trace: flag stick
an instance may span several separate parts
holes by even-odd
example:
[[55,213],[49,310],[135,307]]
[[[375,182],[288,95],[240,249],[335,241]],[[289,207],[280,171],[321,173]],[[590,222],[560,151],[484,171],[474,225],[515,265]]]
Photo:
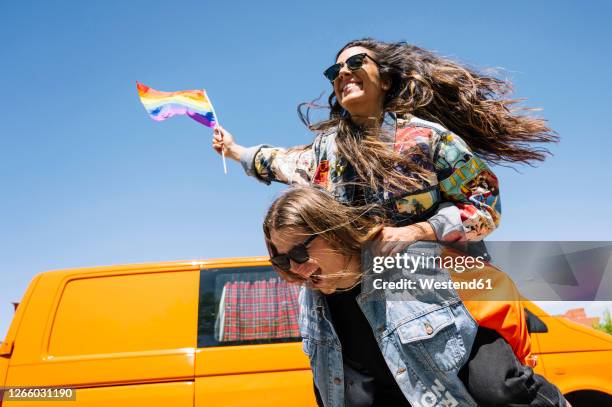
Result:
[[[215,111],[214,106],[208,94],[206,94],[207,97],[210,103],[213,115],[215,119],[215,128],[216,128],[221,125],[220,124],[218,117]],[[222,146],[222,150],[221,152],[224,171],[224,174],[227,174],[227,168],[225,154],[225,148],[226,147]],[[222,137],[223,139],[223,134]]]

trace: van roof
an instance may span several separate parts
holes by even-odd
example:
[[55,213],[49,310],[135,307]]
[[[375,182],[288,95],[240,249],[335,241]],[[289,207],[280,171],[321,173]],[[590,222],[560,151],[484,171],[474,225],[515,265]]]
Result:
[[61,274],[65,275],[78,274],[98,274],[106,272],[126,271],[139,272],[148,272],[158,270],[186,270],[208,268],[215,268],[238,267],[252,265],[269,265],[269,256],[252,256],[250,257],[236,257],[228,258],[206,259],[183,260],[160,262],[138,263],[83,267],[50,270],[38,274],[52,274],[56,275]]

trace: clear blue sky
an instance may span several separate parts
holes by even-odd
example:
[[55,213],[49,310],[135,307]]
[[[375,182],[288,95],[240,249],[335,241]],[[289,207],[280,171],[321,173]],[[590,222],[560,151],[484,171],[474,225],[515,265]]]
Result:
[[312,137],[296,117],[296,105],[330,90],[321,72],[332,63],[335,53],[346,41],[370,35],[383,40],[405,40],[479,67],[503,67],[517,86],[516,96],[527,98],[562,136],[562,142],[551,149],[555,155],[537,168],[495,169],[500,178],[503,208],[502,226],[491,238],[502,240],[612,240],[609,180],[612,73],[609,18],[612,7],[609,2],[517,1],[511,3],[438,1],[325,2],[175,1],[0,1],[0,82],[3,96],[0,100],[0,338],[13,315],[9,303],[20,299],[34,273],[51,269],[123,263],[265,254],[260,225],[265,209],[283,187],[266,186],[244,176],[240,167],[230,162],[229,174],[224,176],[220,159],[210,148],[211,130],[184,118],[158,123],[148,119],[136,96],[135,80],[165,91],[206,87],[215,104],[221,122],[243,144],[269,143],[288,146],[308,142]]

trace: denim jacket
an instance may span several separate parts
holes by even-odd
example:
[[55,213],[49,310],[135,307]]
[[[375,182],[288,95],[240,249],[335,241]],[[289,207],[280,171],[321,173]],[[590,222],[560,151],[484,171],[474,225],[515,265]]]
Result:
[[[467,361],[476,335],[477,325],[454,290],[435,290],[419,289],[411,290],[409,301],[404,290],[401,294],[401,299],[389,290],[375,289],[372,281],[382,275],[365,272],[362,281],[362,292],[357,297],[358,304],[368,321],[385,360],[405,397],[413,407],[434,406],[453,406],[470,407],[476,404],[456,374]],[[326,407],[344,407],[344,380],[342,347],[332,325],[327,302],[320,292],[303,288],[299,295],[300,309],[299,322],[303,343],[303,349],[309,358],[315,382]],[[416,280],[424,278],[446,281],[450,276],[445,269],[420,267],[417,271],[394,273],[404,278]],[[439,245],[429,242],[416,242],[403,251],[412,256],[435,256],[440,254]]]

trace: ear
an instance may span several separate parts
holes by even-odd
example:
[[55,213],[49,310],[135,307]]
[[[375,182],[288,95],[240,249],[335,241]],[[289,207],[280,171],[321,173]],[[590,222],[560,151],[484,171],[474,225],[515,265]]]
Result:
[[382,88],[384,91],[388,91],[391,87],[391,81],[388,79],[383,79],[382,82]]

